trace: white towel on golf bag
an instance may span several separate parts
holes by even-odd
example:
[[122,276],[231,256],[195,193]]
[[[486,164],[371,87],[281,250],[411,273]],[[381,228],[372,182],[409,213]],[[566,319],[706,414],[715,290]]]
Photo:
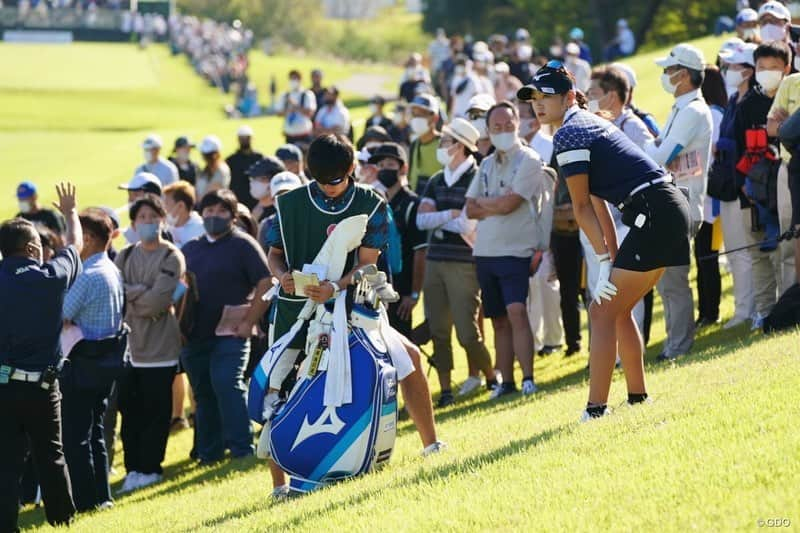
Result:
[[[328,374],[338,378],[326,380],[326,386],[324,404],[328,406],[338,406],[351,401],[352,392],[346,310],[344,292],[337,298],[334,308],[334,324],[328,363]],[[357,215],[343,220],[337,224],[314,259],[313,263],[327,266],[327,280],[338,281],[344,275],[348,254],[359,247],[365,233],[368,219],[368,215]],[[280,338],[275,340],[269,351],[270,357],[267,367],[274,370],[278,362],[285,354],[286,349],[298,333],[304,322],[310,318],[319,304],[308,299],[290,330]]]

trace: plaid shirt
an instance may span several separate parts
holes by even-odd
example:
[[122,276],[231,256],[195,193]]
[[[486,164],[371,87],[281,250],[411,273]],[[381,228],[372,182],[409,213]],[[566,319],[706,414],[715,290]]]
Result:
[[63,319],[73,321],[81,330],[84,340],[98,340],[111,337],[117,334],[121,327],[123,317],[124,293],[121,274],[105,252],[92,255],[84,261],[82,272],[66,295],[63,308]]

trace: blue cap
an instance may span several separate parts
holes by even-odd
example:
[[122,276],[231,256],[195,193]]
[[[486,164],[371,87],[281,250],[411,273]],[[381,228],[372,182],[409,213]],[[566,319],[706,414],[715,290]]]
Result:
[[301,149],[297,146],[293,144],[284,144],[277,149],[275,155],[279,160],[284,161],[295,161],[299,162],[303,156]]
[[26,181],[19,184],[17,188],[16,195],[19,200],[27,199],[37,194],[37,189],[34,183]]
[[438,100],[435,96],[428,94],[420,94],[415,97],[409,105],[412,107],[418,107],[423,109],[433,114],[439,114],[439,104]]

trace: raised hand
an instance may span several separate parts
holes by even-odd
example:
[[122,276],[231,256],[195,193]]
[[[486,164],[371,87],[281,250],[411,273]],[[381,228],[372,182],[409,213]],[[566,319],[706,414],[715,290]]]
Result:
[[76,189],[72,183],[68,182],[63,182],[56,186],[56,190],[58,198],[58,203],[54,202],[53,204],[60,212],[66,216],[73,212],[77,208]]

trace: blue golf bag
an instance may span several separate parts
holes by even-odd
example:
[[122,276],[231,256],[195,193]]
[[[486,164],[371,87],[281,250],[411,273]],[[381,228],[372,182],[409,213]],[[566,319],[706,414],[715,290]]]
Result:
[[[349,339],[350,363],[352,375],[352,401],[337,407],[323,405],[323,399],[327,374],[324,360],[319,365],[319,370],[300,379],[294,386],[285,404],[278,408],[270,427],[270,450],[272,459],[291,476],[290,486],[293,490],[304,493],[339,480],[365,473],[389,460],[395,444],[397,421],[397,376],[377,328],[369,331],[355,326],[350,329]],[[376,312],[362,308],[354,312],[373,314],[377,317]]]

